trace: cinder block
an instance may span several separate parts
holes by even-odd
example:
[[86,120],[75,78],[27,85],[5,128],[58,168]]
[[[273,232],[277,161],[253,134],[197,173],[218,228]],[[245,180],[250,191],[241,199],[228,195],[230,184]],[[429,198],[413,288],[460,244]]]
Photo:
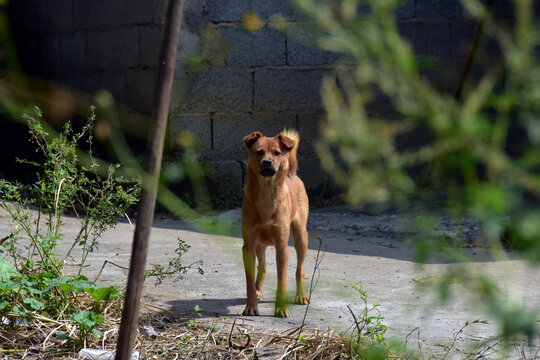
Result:
[[259,15],[262,19],[266,20],[270,19],[273,15],[279,15],[283,16],[289,20],[300,20],[305,18],[301,12],[296,8],[290,0],[275,0],[271,1],[265,0],[252,0],[252,10],[254,13]]
[[448,60],[452,57],[451,30],[451,23],[447,21],[441,21],[437,22],[404,22],[399,24],[399,29],[402,36],[409,41],[417,55],[433,57],[440,60]]
[[8,3],[10,15],[16,14],[17,17],[28,17],[28,19],[32,19],[32,30],[36,32],[45,33],[50,32],[49,26],[49,22],[47,10],[48,1],[32,0],[27,2],[19,1],[11,1]]
[[[63,85],[70,87],[73,91],[73,92],[81,90],[83,84],[83,80],[85,76],[83,74],[73,71],[69,71],[69,73],[64,74],[66,75],[63,81]],[[75,96],[77,96],[76,93]]]
[[60,68],[60,61],[61,57],[60,46],[60,40],[57,36],[53,35],[51,36],[45,36],[41,39],[43,43],[41,47],[42,67],[46,74],[53,74],[57,73]]
[[452,49],[452,60],[456,62],[463,63],[466,57],[474,35],[475,23],[474,21],[464,21],[462,22],[453,22],[451,25],[451,43],[453,44]]
[[463,16],[463,10],[459,0],[447,0],[443,1],[431,0],[416,0],[416,17],[421,19],[430,18],[455,18]]
[[160,53],[162,32],[162,26],[158,25],[151,24],[149,25],[142,25],[138,27],[139,37],[139,65],[146,67],[158,67],[159,57]]
[[110,66],[113,68],[128,68],[137,66],[139,59],[139,38],[138,27],[131,24],[130,26],[118,28],[111,31],[109,33],[111,37],[111,61]]
[[147,142],[149,137],[151,120],[149,115],[137,112],[125,107],[117,107],[120,124],[126,133],[130,135],[133,146],[138,146],[136,154],[142,153],[147,145]]
[[187,100],[196,82],[197,78],[197,73],[183,72],[181,68],[177,65],[175,71],[171,97],[170,116],[180,116],[188,114],[182,111],[186,104]]
[[223,209],[228,209],[241,206],[244,182],[243,174],[242,163],[237,161],[213,161],[208,164],[209,171],[207,180],[208,190],[211,202],[214,208]]
[[72,0],[47,0],[46,3],[47,9],[47,13],[48,27],[47,31],[52,33],[56,33],[69,32],[73,30],[73,19],[72,12],[73,14]]
[[313,112],[322,109],[320,94],[320,88],[323,77],[332,75],[330,71],[320,70],[268,69],[256,69],[255,73],[254,96],[254,111],[306,111]]
[[[101,29],[112,26],[113,20],[112,21],[113,15],[111,12],[111,4],[116,3],[115,7],[123,5],[125,1],[117,0],[110,1],[108,0],[94,0],[90,1],[84,0],[73,0],[73,24],[76,29]],[[117,16],[121,16],[120,10],[116,10]]]
[[185,30],[180,30],[180,36],[176,61],[176,69],[184,69],[188,62],[189,57],[191,54],[200,50],[200,34],[198,33]]
[[249,0],[207,0],[206,5],[203,9],[207,14],[208,20],[215,23],[224,22],[238,22],[242,20],[246,14],[250,12],[250,5]]
[[157,73],[156,69],[147,69],[141,70],[135,69],[137,70],[130,70],[126,72],[126,81],[125,100],[127,105],[137,111],[145,113],[150,113],[151,111],[154,89]]
[[182,131],[189,131],[194,136],[195,146],[201,158],[208,158],[211,151],[212,140],[211,131],[211,120],[209,116],[180,116],[170,119],[169,124],[168,138],[171,148],[177,148],[180,146],[178,142],[179,141],[179,137]]
[[[402,0],[398,2],[397,7],[394,12],[396,18],[401,19],[407,19],[414,18],[416,13],[415,12],[415,0]],[[357,12],[360,18],[369,18],[373,14],[371,6],[367,4],[360,4],[358,7]]]
[[317,156],[315,148],[315,143],[319,140],[320,136],[320,123],[324,116],[325,115],[321,112],[317,113],[309,114],[298,114],[298,130],[301,138],[299,150],[299,155],[305,158],[316,158]]
[[86,45],[86,68],[98,70],[108,69],[111,67],[112,59],[112,49],[111,34],[109,30],[89,30],[84,32],[86,39],[85,43]]
[[85,32],[87,52],[87,68],[96,68],[100,70],[127,68],[138,66],[139,56],[139,39],[137,26],[132,25],[125,27],[108,29],[106,30],[90,30]]
[[72,0],[72,6],[73,12],[72,16],[73,22],[73,26],[74,30],[81,30],[88,29],[93,27],[96,28],[96,20],[92,19],[92,15],[89,10],[93,3],[85,0]]
[[329,177],[323,169],[319,159],[313,159],[298,157],[299,163],[298,174],[304,183],[305,186],[308,191],[324,187],[328,185],[330,181]]
[[78,88],[82,91],[87,93],[91,95],[95,94],[99,88],[99,75],[96,73],[84,73],[82,74],[78,74],[79,78],[78,83],[79,83]]
[[[515,17],[515,2],[508,0],[496,0],[495,4],[496,14],[499,17]],[[534,1],[532,2],[537,4],[538,6],[538,1]]]
[[286,57],[285,36],[280,32],[276,30],[265,28],[257,32],[251,32],[235,27],[223,27],[221,28],[228,43],[228,51],[227,66],[259,66],[270,65],[277,66],[286,64]]
[[320,49],[316,44],[317,36],[315,29],[311,29],[296,25],[289,26],[287,33],[287,64],[293,66],[309,66],[330,65],[335,63],[341,58],[341,54]]
[[208,23],[208,20],[206,14],[203,9],[203,1],[199,0],[184,0],[183,19],[181,29],[183,31],[191,32],[200,34]]
[[71,0],[73,5],[73,25],[75,29],[101,29],[115,27],[128,24],[130,19],[126,16],[128,7],[128,1],[122,0],[94,0],[90,1],[84,0]]
[[60,62],[63,67],[68,70],[76,70],[81,71],[86,64],[85,53],[86,53],[85,46],[85,38],[84,34],[80,32],[76,32],[65,36],[60,37],[60,46],[61,58]]
[[124,16],[129,19],[129,23],[142,24],[163,24],[165,18],[166,12],[167,0],[139,0],[135,1],[129,1],[126,8],[126,12]]
[[253,84],[251,71],[208,70],[200,73],[189,94],[182,111],[185,114],[194,114],[220,112],[222,113],[233,112],[245,112],[251,110],[252,98],[252,90]]
[[113,96],[115,101],[123,103],[125,101],[126,85],[126,75],[124,71],[104,71],[99,73],[99,83],[100,89],[104,89],[110,92]]
[[130,24],[130,19],[126,15],[132,3],[140,2],[141,0],[136,1],[122,0],[107,0],[103,3],[97,2],[98,8],[100,12],[99,20],[98,20],[100,27],[117,27],[123,25]]
[[219,116],[217,115],[213,117],[213,157],[220,159],[228,159],[243,160],[247,159],[247,152],[243,142],[243,138],[255,131],[261,131],[265,136],[272,137],[278,134],[285,128],[296,128],[296,116],[293,114],[274,114],[270,115],[254,114],[239,114],[237,115],[227,115]]
[[[412,18],[416,16],[415,1],[416,0],[402,0],[399,5],[395,12],[396,17],[402,19],[408,19]],[[448,1],[454,1],[452,0],[445,0]]]

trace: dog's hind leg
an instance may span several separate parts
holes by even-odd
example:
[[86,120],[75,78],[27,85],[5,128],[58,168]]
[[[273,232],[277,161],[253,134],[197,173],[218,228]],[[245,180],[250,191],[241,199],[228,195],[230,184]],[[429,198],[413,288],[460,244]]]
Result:
[[266,258],[265,254],[266,250],[266,245],[259,245],[256,250],[257,260],[258,260],[257,273],[256,281],[255,286],[257,299],[261,300],[263,289],[266,272]]
[[292,231],[297,258],[296,283],[296,292],[295,303],[305,305],[309,303],[309,299],[306,293],[304,277],[305,277],[304,268],[304,262],[306,257],[308,246],[308,235],[306,227],[307,221],[298,220],[292,222]]

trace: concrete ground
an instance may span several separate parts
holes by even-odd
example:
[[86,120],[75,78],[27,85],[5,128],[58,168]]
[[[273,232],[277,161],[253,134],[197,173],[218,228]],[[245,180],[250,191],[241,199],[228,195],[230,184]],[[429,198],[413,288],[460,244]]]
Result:
[[[470,325],[456,337],[456,348],[465,350],[494,335],[498,330],[495,323],[483,314],[476,300],[461,287],[446,305],[438,305],[436,293],[420,289],[418,283],[423,279],[437,279],[450,267],[456,265],[434,260],[421,267],[414,262],[414,252],[406,240],[407,234],[399,231],[396,222],[401,216],[389,214],[372,216],[356,213],[343,207],[312,210],[308,227],[310,242],[306,263],[306,283],[309,288],[317,255],[318,237],[322,239],[323,257],[316,276],[316,280],[305,322],[307,327],[325,330],[331,328],[343,332],[350,331],[354,321],[348,306],[358,315],[365,308],[359,296],[349,285],[360,282],[369,295],[368,302],[377,301],[384,324],[388,325],[387,337],[403,341],[407,339],[410,346],[434,353],[442,353],[465,323],[480,319],[488,322]],[[183,259],[186,265],[203,259],[204,276],[195,269],[190,271],[178,282],[167,280],[157,287],[148,279],[145,289],[144,301],[191,319],[199,319],[193,309],[197,304],[201,309],[202,318],[211,319],[216,317],[239,318],[241,323],[258,332],[276,333],[300,326],[305,313],[306,306],[291,305],[291,318],[273,318],[276,283],[275,252],[273,248],[267,251],[268,273],[262,300],[259,305],[260,317],[241,317],[245,302],[245,283],[241,253],[242,240],[237,225],[234,236],[214,235],[198,232],[188,225],[175,219],[163,218],[155,221],[151,236],[150,248],[147,263],[166,265],[175,254],[178,238],[186,241],[191,247]],[[492,280],[508,292],[509,299],[520,302],[528,308],[540,308],[540,269],[529,265],[512,254],[509,259],[495,262],[489,260],[489,250],[485,248],[464,249],[473,261],[472,266],[489,274]],[[134,228],[129,222],[123,220],[116,228],[106,232],[102,239],[98,250],[90,255],[85,274],[96,274],[106,260],[128,267]],[[127,271],[108,263],[101,276],[101,282],[125,284]],[[60,243],[59,252],[65,251],[78,230],[76,218],[65,217],[63,228],[65,242]],[[291,247],[288,283],[289,297],[294,298],[294,273],[296,264],[295,249]],[[6,213],[0,213],[0,236],[15,225]],[[241,212],[237,209],[218,216],[239,225]],[[467,225],[466,231],[473,231],[474,225]],[[67,269],[76,267],[68,264]]]

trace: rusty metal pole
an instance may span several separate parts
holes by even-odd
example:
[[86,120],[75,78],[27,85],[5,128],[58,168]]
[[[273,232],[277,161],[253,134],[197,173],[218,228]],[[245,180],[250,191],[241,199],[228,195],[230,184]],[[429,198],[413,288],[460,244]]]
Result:
[[147,152],[146,171],[143,181],[143,188],[132,248],[132,253],[126,293],[117,347],[116,360],[125,360],[130,359],[137,328],[140,300],[142,293],[149,238],[153,220],[162,160],[162,155],[173,80],[177,49],[183,10],[183,0],[169,0],[160,55],[160,63],[155,91],[154,91],[151,127],[151,135]]
[[[485,14],[482,18],[478,19],[475,27],[474,32],[473,38],[470,45],[467,56],[464,63],[461,75],[459,81],[458,85],[454,93],[454,100],[460,100],[464,86],[471,68],[477,49],[479,42],[483,29],[487,14]],[[491,10],[493,4],[493,0],[485,0],[485,4],[486,10]]]

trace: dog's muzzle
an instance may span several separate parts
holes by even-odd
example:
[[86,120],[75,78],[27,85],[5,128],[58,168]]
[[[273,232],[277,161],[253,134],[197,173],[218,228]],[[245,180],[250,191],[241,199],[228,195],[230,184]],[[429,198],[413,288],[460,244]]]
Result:
[[275,175],[276,173],[276,171],[274,167],[273,162],[272,160],[263,160],[261,164],[261,169],[260,174],[263,176],[267,177],[271,177]]

